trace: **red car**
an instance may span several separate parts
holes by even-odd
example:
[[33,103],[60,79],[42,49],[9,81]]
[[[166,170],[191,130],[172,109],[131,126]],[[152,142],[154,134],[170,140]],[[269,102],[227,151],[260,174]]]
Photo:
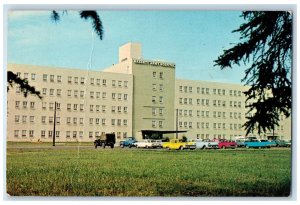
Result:
[[237,147],[237,143],[233,141],[231,141],[224,139],[216,139],[213,141],[218,142],[218,145],[219,149],[225,149],[229,148],[233,149]]

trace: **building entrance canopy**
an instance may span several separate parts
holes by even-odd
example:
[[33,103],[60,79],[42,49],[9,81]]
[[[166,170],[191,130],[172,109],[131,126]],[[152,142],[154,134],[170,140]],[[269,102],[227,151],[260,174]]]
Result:
[[170,134],[179,133],[183,133],[188,132],[184,130],[179,131],[173,130],[141,130],[143,139],[163,139],[163,134]]

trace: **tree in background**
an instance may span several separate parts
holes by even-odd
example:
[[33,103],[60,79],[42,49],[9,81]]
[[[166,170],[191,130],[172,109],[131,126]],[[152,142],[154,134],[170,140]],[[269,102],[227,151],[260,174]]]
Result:
[[[27,97],[28,93],[38,96],[40,99],[42,98],[39,91],[36,90],[35,87],[29,85],[27,80],[19,77],[14,73],[8,70],[7,75],[7,83],[8,81],[7,91],[9,91],[9,88],[14,86],[13,85],[15,84],[20,87],[20,91],[24,94],[24,97]],[[80,18],[86,20],[91,18],[94,30],[100,39],[101,41],[103,38],[103,27],[102,22],[97,12],[95,11],[90,11],[84,10],[86,11],[79,11]],[[60,15],[57,11],[53,10],[51,14],[51,19],[57,22],[60,20]],[[66,11],[62,11],[62,13],[67,13]]]
[[291,93],[292,84],[291,81],[292,59],[292,16],[291,12],[285,11],[244,11],[241,16],[247,21],[237,29],[232,32],[240,32],[240,42],[229,49],[224,51],[214,62],[223,69],[244,63],[244,65],[251,64],[245,71],[245,77],[241,80],[246,85],[251,86],[249,90],[245,92],[247,106],[249,110],[247,114],[253,113],[253,116],[247,116],[247,121],[244,126],[248,135],[256,129],[259,134],[268,130],[273,130],[275,125],[278,125],[280,114],[284,114],[286,117],[290,117],[292,100]]

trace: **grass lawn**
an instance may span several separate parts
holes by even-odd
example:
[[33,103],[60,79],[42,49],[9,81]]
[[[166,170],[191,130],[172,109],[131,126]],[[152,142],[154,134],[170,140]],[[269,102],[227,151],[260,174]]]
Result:
[[291,149],[275,149],[249,150],[245,149],[229,150],[215,150],[173,151],[159,150],[117,149],[94,149],[90,148],[56,149],[23,149],[16,148],[7,150],[7,193],[16,196],[142,196],[289,196],[291,180]]

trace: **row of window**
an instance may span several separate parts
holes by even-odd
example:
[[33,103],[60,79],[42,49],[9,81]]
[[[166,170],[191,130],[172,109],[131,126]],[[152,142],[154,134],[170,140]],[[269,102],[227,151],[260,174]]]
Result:
[[22,108],[27,109],[29,106],[31,109],[35,109],[35,102],[30,102],[24,101],[20,102],[22,101],[15,101],[15,108],[19,109],[21,106],[22,104]]
[[[14,130],[14,137],[29,137],[34,138],[35,134],[34,130]],[[84,134],[84,132],[82,131],[66,131],[65,137],[67,138],[71,138],[72,135],[72,138],[83,138]],[[41,136],[36,136],[37,137],[45,138],[46,137],[52,138],[53,136],[53,131],[51,130],[45,131],[47,130],[41,130],[40,135]],[[91,138],[96,138],[100,136],[102,133],[102,135],[106,133],[104,132],[97,132],[89,131],[88,135],[90,139]],[[118,139],[122,138],[120,137],[127,138],[127,132],[122,132],[124,133],[118,132],[113,132],[117,137]],[[60,137],[60,131],[55,131],[55,137]],[[37,133],[36,135],[38,135]]]
[[[164,75],[163,72],[159,72],[159,74],[158,74],[158,72],[155,71],[153,71],[152,76],[153,78],[158,78],[159,77],[160,79],[164,79]],[[158,76],[159,75],[159,76]]]
[[[193,98],[179,98],[179,104],[192,105],[193,105]],[[218,100],[213,100],[213,106],[218,107],[226,107],[226,101]],[[197,105],[208,106],[209,106],[210,103],[208,99],[196,99]],[[242,102],[240,101],[229,101],[229,106],[232,107],[236,107],[241,108],[242,106],[241,107]]]
[[[30,116],[22,115],[24,116],[16,115],[15,116],[15,121],[16,123],[20,123],[22,120],[22,123],[27,123],[29,119],[30,124],[35,122],[35,116]],[[71,125],[71,121],[73,125],[83,125],[84,123],[84,118],[79,118],[75,117],[71,118],[72,117],[67,117],[66,119],[66,123],[69,125]],[[100,120],[100,118],[89,118],[89,124],[92,125],[95,123],[95,125],[98,125],[103,124],[101,125],[106,125],[106,119],[104,118],[101,119],[101,123]],[[127,126],[128,122],[128,120],[126,119],[111,119],[111,125],[122,125]],[[46,123],[53,124],[54,122],[54,118],[53,116],[49,116],[47,122],[47,116],[41,116],[41,123],[46,124]],[[61,124],[61,119],[60,117],[56,117],[56,124]]]
[[160,97],[154,96],[152,96],[152,103],[157,103],[157,98],[159,101],[159,103],[163,103],[163,96],[158,96]]
[[[210,123],[206,122],[197,122],[197,129],[210,129]],[[193,122],[187,122],[179,121],[179,127],[182,128],[193,128]],[[213,127],[213,129],[227,129],[226,123],[211,123],[211,124]],[[238,124],[230,123],[229,125],[229,129],[232,130],[242,130],[242,124]]]
[[[179,86],[179,90],[180,92],[189,93],[193,93],[193,87],[189,86]],[[226,90],[228,93],[228,90],[222,89],[212,89],[214,95],[220,95],[225,96],[226,94]],[[209,95],[210,93],[210,88],[203,88],[197,87],[197,93],[200,94],[205,94]],[[229,96],[236,96],[240,97],[242,95],[242,91],[236,90],[229,90]]]
[[[178,111],[178,115],[181,117],[184,116],[188,117],[186,116],[192,117],[193,115],[193,110],[185,110],[179,109]],[[210,111],[203,111],[197,110],[197,117],[208,118],[210,117]],[[213,111],[213,117],[216,118],[222,118],[226,119],[226,112],[221,112]],[[232,118],[237,119],[241,119],[242,117],[242,113],[234,112],[229,112],[229,115],[232,120]]]
[[[157,88],[158,84],[152,84],[152,89],[153,91],[157,91]],[[162,91],[164,90],[164,88],[163,84],[159,84],[159,91],[163,92]]]
[[[54,82],[61,83],[62,81],[62,76],[60,75],[55,75],[43,74],[43,81],[46,82]],[[70,84],[74,83],[75,84],[85,84],[85,77],[78,77],[68,76],[68,83]],[[127,88],[128,86],[128,81],[114,80],[112,80],[112,87],[122,87]],[[100,79],[90,78],[90,85],[95,85],[93,84],[106,86],[107,84],[107,80],[105,79]],[[31,80],[36,80],[37,75],[35,73],[31,73],[31,75],[28,74],[30,73],[23,73],[23,78],[25,79],[29,79],[29,75],[31,78]],[[17,72],[17,76],[21,78],[22,78],[21,73],[22,72]]]
[[161,116],[163,115],[163,108],[157,108],[153,107],[152,110],[152,115],[155,116],[158,114]]
[[152,126],[153,128],[160,127],[158,128],[163,128],[163,121],[160,121],[152,120]]

